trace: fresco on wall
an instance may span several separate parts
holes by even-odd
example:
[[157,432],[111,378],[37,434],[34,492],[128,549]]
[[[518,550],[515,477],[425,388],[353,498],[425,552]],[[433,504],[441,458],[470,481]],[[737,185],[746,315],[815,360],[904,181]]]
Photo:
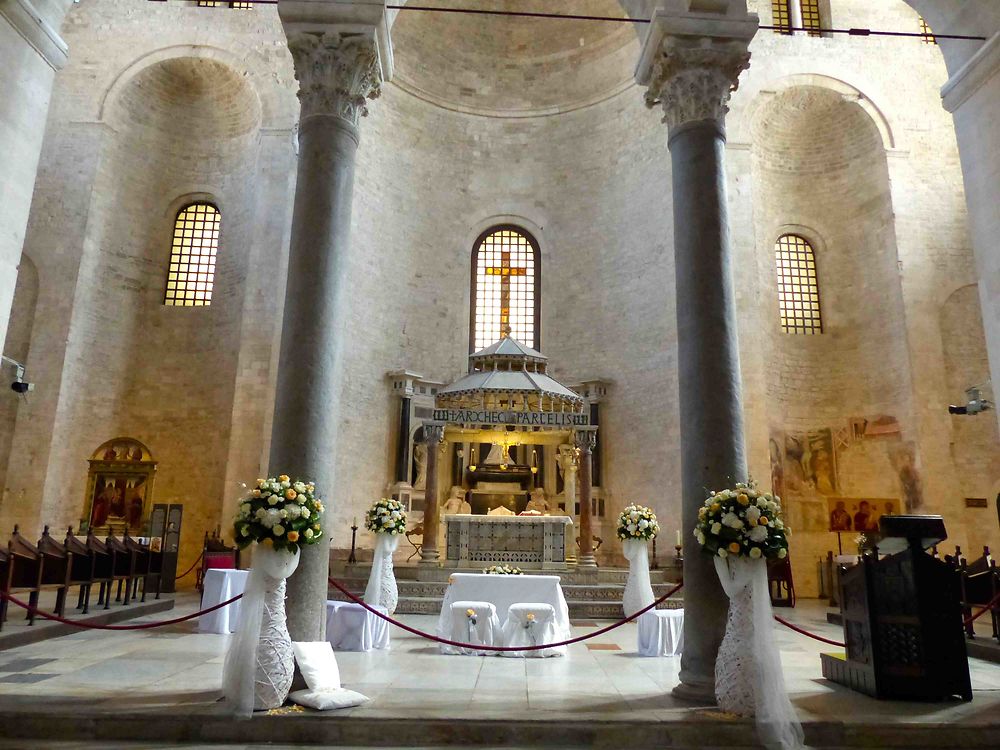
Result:
[[895,417],[887,415],[880,415],[872,418],[860,417],[854,417],[849,420],[852,439],[857,440],[899,435],[901,429],[898,421]]
[[781,447],[784,442],[784,433],[780,431],[772,429],[769,441],[770,469],[771,486],[772,492],[782,498],[785,498],[784,474],[783,463],[784,459]]
[[837,483],[833,435],[829,427],[804,433],[787,433],[784,440],[785,452],[783,479],[788,491],[804,494],[832,495],[837,493]]
[[923,501],[922,492],[922,482],[919,469],[916,447],[912,440],[889,446],[889,457],[892,464],[897,473],[906,508],[909,512],[913,512],[922,506]]
[[827,497],[828,517],[828,530],[834,532],[878,532],[880,519],[884,515],[898,515],[900,511],[900,501],[896,498],[859,498]]

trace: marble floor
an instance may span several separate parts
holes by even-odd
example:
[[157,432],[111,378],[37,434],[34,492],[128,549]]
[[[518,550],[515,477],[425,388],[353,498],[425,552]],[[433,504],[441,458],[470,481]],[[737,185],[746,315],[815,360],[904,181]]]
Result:
[[[571,647],[566,658],[530,659],[440,655],[435,645],[394,627],[391,651],[337,652],[343,684],[370,697],[364,706],[333,712],[329,715],[370,719],[506,719],[512,717],[573,722],[644,719],[670,723],[695,715],[707,718],[718,712],[673,700],[669,692],[678,680],[679,658],[643,658],[636,655],[636,625],[631,624]],[[198,633],[194,621],[161,629],[130,632],[89,631],[0,652],[0,714],[65,713],[69,715],[177,711],[217,716],[223,709],[219,700],[223,657],[229,636]],[[947,724],[959,721],[986,726],[1000,722],[1000,665],[970,659],[975,699],[971,702],[911,703],[876,701],[822,679],[818,653],[832,649],[775,624],[775,635],[781,649],[788,690],[802,721]],[[803,627],[830,638],[841,639],[840,629],[825,622],[825,605],[809,600],[781,613]],[[192,594],[180,594],[169,618],[193,611],[198,601]],[[436,617],[412,615],[400,618],[409,625],[432,632]],[[574,636],[594,630],[592,624],[573,626]],[[67,750],[90,745],[56,743]],[[0,731],[0,748],[21,746],[3,744]],[[136,744],[121,747],[161,747]]]

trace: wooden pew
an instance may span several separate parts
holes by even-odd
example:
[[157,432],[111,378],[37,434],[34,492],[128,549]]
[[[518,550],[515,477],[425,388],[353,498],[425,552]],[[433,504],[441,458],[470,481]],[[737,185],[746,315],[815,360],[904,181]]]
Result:
[[[33,608],[26,615],[30,625],[34,625],[34,610],[37,606],[41,584],[42,566],[42,558],[37,549],[23,538],[19,532],[19,527],[15,526],[14,531],[7,545],[5,571],[5,577],[0,583],[0,589],[5,593],[29,593],[29,606]],[[0,604],[0,630],[7,615],[8,601],[4,598]]]
[[129,536],[126,531],[123,541],[127,548],[134,552],[136,559],[135,571],[131,580],[132,592],[131,597],[134,601],[138,596],[138,589],[140,582],[142,586],[142,594],[141,601],[145,603],[147,590],[151,579],[156,581],[156,599],[160,598],[162,562],[162,552],[153,552],[148,543],[144,544]]
[[[115,601],[122,601],[123,605],[128,605],[130,601],[131,582],[134,577],[137,560],[137,555],[135,551],[128,548],[124,542],[110,533],[104,542],[112,559],[112,583],[117,582],[116,596]],[[110,592],[110,587],[105,602],[105,609],[109,608]],[[124,587],[124,600],[121,598]]]
[[108,609],[110,605],[110,595],[114,572],[114,557],[105,543],[94,534],[93,529],[89,529],[86,541],[87,548],[94,560],[93,583],[99,583],[99,591],[98,606],[104,604],[104,609]]
[[65,603],[69,588],[72,569],[72,553],[68,552],[64,544],[57,541],[49,534],[49,526],[43,527],[43,533],[37,544],[37,549],[41,558],[41,572],[40,589],[55,589],[57,593],[54,613],[62,618],[65,613]]
[[[974,614],[974,610],[989,604],[997,594],[1000,584],[997,579],[997,568],[988,546],[984,546],[982,556],[971,563],[956,553],[960,578],[961,604],[963,619],[967,621]],[[994,637],[998,637],[998,619],[997,608],[993,607],[991,613],[993,621]],[[968,638],[975,639],[974,623],[966,622],[964,626]]]
[[82,614],[88,614],[91,587],[95,579],[95,567],[98,555],[89,548],[86,540],[74,536],[72,527],[69,527],[64,542],[65,549],[72,555],[70,567],[69,586],[79,586],[79,594],[77,608],[82,610]]

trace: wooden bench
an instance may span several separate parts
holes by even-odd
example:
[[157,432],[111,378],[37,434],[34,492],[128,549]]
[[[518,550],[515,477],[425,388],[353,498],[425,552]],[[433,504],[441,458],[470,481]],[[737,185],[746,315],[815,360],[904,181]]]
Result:
[[38,552],[41,557],[41,570],[40,589],[55,589],[57,593],[54,613],[60,617],[64,617],[66,598],[69,590],[72,564],[72,554],[68,552],[64,544],[54,539],[49,532],[49,526],[46,525],[37,545]]
[[[41,585],[42,559],[36,547],[25,540],[19,533],[19,527],[15,526],[14,531],[8,543],[5,557],[4,578],[0,582],[0,590],[7,594],[16,593],[29,593],[29,610],[27,616],[29,625],[33,625]],[[7,617],[8,600],[4,597],[0,603],[0,630]]]
[[[137,559],[137,554],[113,534],[109,534],[105,542],[106,547],[112,558],[112,583],[117,582],[117,587],[115,601],[122,601],[123,605],[129,605],[131,584],[135,574]],[[109,607],[110,589],[105,600],[105,610]],[[124,600],[122,597],[124,587]]]
[[88,614],[91,587],[94,581],[96,556],[87,545],[87,540],[76,537],[73,533],[73,529],[69,526],[63,545],[66,550],[72,555],[70,565],[69,586],[79,586],[78,602],[76,608],[82,610],[82,614]]
[[114,559],[105,542],[99,539],[94,533],[91,528],[87,534],[86,545],[94,560],[92,583],[99,583],[99,591],[98,606],[103,604],[105,609],[109,609],[111,588],[114,572]]

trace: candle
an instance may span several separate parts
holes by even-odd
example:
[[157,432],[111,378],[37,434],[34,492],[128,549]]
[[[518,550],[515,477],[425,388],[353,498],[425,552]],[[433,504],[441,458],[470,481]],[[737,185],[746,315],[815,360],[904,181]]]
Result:
[[682,540],[681,531],[679,528],[676,532],[676,546],[682,546]]
[[356,527],[357,525],[357,519],[355,516],[352,521],[352,525]]

